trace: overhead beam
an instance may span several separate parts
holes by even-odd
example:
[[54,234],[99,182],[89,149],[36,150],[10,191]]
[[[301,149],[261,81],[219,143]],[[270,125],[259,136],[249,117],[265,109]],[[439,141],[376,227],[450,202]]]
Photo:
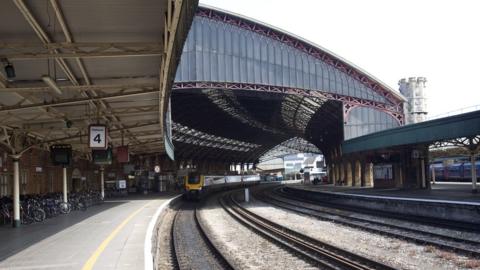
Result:
[[162,49],[162,43],[150,42],[73,42],[68,32],[67,31],[66,36],[68,35],[70,38],[66,38],[67,42],[58,42],[45,44],[41,43],[32,43],[24,42],[14,43],[0,42],[0,49],[14,49],[18,50],[35,48],[50,51],[57,49],[72,50],[87,50],[91,51],[96,50],[131,50],[133,51],[142,49],[145,50],[156,51]]
[[[154,126],[158,126],[158,122],[156,121],[152,121],[145,123],[126,126],[122,128],[118,128],[109,130],[109,134],[116,133],[114,132],[119,132],[132,129],[148,127]],[[42,143],[52,143],[61,141],[65,141],[80,138],[89,136],[88,135],[88,133],[85,133],[81,134],[73,135],[57,138],[55,138],[48,140],[43,141]]]
[[[8,114],[0,116],[0,122],[5,125],[15,125],[20,124],[24,126],[28,126],[33,128],[38,126],[42,127],[49,125],[53,125],[61,123],[64,123],[65,119],[54,119],[52,118],[39,120],[40,117],[49,114],[40,114],[31,112],[27,118],[23,113],[22,118],[18,118],[16,114]],[[111,114],[120,117],[124,116],[144,119],[148,117],[152,118],[156,116],[155,112],[159,109],[155,106],[154,111],[146,112],[124,112],[120,113],[116,112],[111,112]],[[100,116],[101,117],[110,115],[110,114],[102,113],[99,115],[94,113],[81,115],[73,115],[69,112],[68,119],[74,123],[77,122],[83,122],[87,120],[95,119]],[[139,120],[130,120],[128,121],[122,120],[122,123],[126,123]],[[108,123],[117,124],[117,121],[110,121]]]
[[[162,44],[160,43],[74,43],[72,40],[69,32],[64,32],[68,43],[49,43],[45,44],[33,43],[0,43],[0,48],[4,51],[9,49],[15,52],[10,53],[0,53],[0,58],[4,58],[18,60],[39,59],[48,58],[78,58],[107,57],[121,57],[144,56],[160,56],[164,54]],[[58,20],[63,22],[63,18]]]
[[[76,85],[62,86],[58,86],[60,90],[64,92],[67,91],[78,91],[105,90],[116,90],[139,89],[143,89],[147,88],[149,89],[153,88],[158,87],[158,85],[152,84],[134,84],[104,85],[100,85]],[[0,88],[0,92],[25,92],[29,93],[44,92],[51,92],[51,88],[46,86],[24,87],[11,87],[7,88],[1,84],[1,77],[0,79],[0,85],[3,88]]]
[[[33,29],[41,41],[46,45],[50,44],[51,41],[46,32],[42,28],[25,4],[23,0],[13,0],[15,4],[22,14],[27,21]],[[78,81],[73,73],[63,58],[56,58],[56,61],[60,67],[74,85],[79,85]],[[54,53],[59,53],[59,50],[54,50]]]
[[79,104],[86,103],[92,101],[97,101],[115,99],[121,98],[138,96],[145,95],[153,93],[158,93],[158,89],[152,88],[154,89],[139,91],[134,91],[126,93],[121,93],[109,94],[93,97],[86,97],[66,99],[56,100],[52,102],[46,102],[30,104],[25,105],[5,106],[0,109],[0,113],[3,112],[11,112],[24,110],[28,109],[39,108],[55,107],[62,106]]
[[112,57],[123,57],[146,56],[162,56],[163,54],[162,52],[150,51],[118,51],[116,52],[85,52],[63,53],[53,53],[55,54],[47,53],[26,53],[20,54],[16,53],[10,54],[0,54],[0,58],[4,58],[12,60],[21,60],[42,59],[51,58],[49,59],[66,58],[89,58]]
[[[50,0],[50,4],[51,4],[53,8],[58,21],[59,21],[67,42],[67,46],[71,46],[74,41],[66,23],[60,7],[57,2],[57,0]],[[115,50],[122,50],[125,52],[133,51],[131,47],[126,47],[119,44],[114,45],[110,44],[96,49],[96,51],[101,51],[106,52],[108,49],[111,54],[111,49]],[[75,61],[78,65],[83,77],[84,77],[86,86],[91,84],[91,83],[84,65],[82,61],[79,57],[74,57]],[[103,109],[109,111],[111,110],[111,106],[107,103],[100,99],[97,103],[89,102],[91,106],[98,108],[99,106]],[[114,114],[110,114],[108,120],[116,122],[115,126],[117,127],[123,128],[124,126],[120,118]],[[95,90],[91,90],[89,92],[83,91],[81,95],[89,97],[92,95],[97,98],[98,95]],[[138,141],[137,138],[133,137],[127,129],[126,133],[127,137],[136,141]],[[143,51],[144,49],[150,50],[156,46],[142,44],[144,45]],[[73,52],[77,55],[80,54],[77,50]],[[58,49],[55,49],[54,52],[58,53]],[[61,51],[64,52],[65,48]],[[102,116],[106,119],[106,116]],[[161,48],[156,48],[161,50]]]

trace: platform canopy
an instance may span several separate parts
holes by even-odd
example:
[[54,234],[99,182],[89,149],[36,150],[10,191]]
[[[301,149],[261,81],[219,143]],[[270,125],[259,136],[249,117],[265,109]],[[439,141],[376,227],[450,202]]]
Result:
[[198,0],[145,0],[99,1],[95,0],[67,1],[54,0],[44,1],[13,0],[0,2],[0,59],[2,63],[0,75],[0,125],[2,129],[2,143],[16,151],[32,146],[43,146],[54,143],[68,143],[81,152],[88,153],[87,138],[89,124],[101,123],[108,125],[110,141],[114,146],[128,144],[133,153],[163,152],[170,147],[167,126],[170,90],[183,45],[192,21]]
[[480,110],[468,113],[456,115],[404,126],[367,135],[344,141],[342,144],[342,153],[346,154],[365,151],[378,150],[408,145],[431,144],[437,142],[448,141],[453,139],[466,138],[472,138],[477,145],[480,134]]

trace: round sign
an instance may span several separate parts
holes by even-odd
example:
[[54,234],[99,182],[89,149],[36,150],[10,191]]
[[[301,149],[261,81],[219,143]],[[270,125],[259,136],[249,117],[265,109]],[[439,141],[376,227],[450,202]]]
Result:
[[154,168],[155,173],[159,173],[160,171],[160,166],[158,165],[157,164]]

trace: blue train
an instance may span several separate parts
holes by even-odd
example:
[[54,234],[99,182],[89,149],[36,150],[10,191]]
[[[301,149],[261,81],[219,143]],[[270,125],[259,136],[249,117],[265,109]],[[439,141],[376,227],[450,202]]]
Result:
[[[433,161],[430,165],[430,170],[434,169],[436,181],[467,182],[471,182],[471,170],[472,166],[469,157],[453,157],[451,158],[440,158]],[[480,178],[480,161],[478,157],[477,158],[475,164],[477,178],[477,182]]]

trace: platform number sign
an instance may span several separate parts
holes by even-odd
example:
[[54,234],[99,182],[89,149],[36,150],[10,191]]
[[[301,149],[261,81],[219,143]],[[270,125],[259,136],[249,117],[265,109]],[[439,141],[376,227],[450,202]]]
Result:
[[89,128],[89,147],[93,149],[107,149],[108,145],[107,140],[107,127],[103,125],[91,125]]

